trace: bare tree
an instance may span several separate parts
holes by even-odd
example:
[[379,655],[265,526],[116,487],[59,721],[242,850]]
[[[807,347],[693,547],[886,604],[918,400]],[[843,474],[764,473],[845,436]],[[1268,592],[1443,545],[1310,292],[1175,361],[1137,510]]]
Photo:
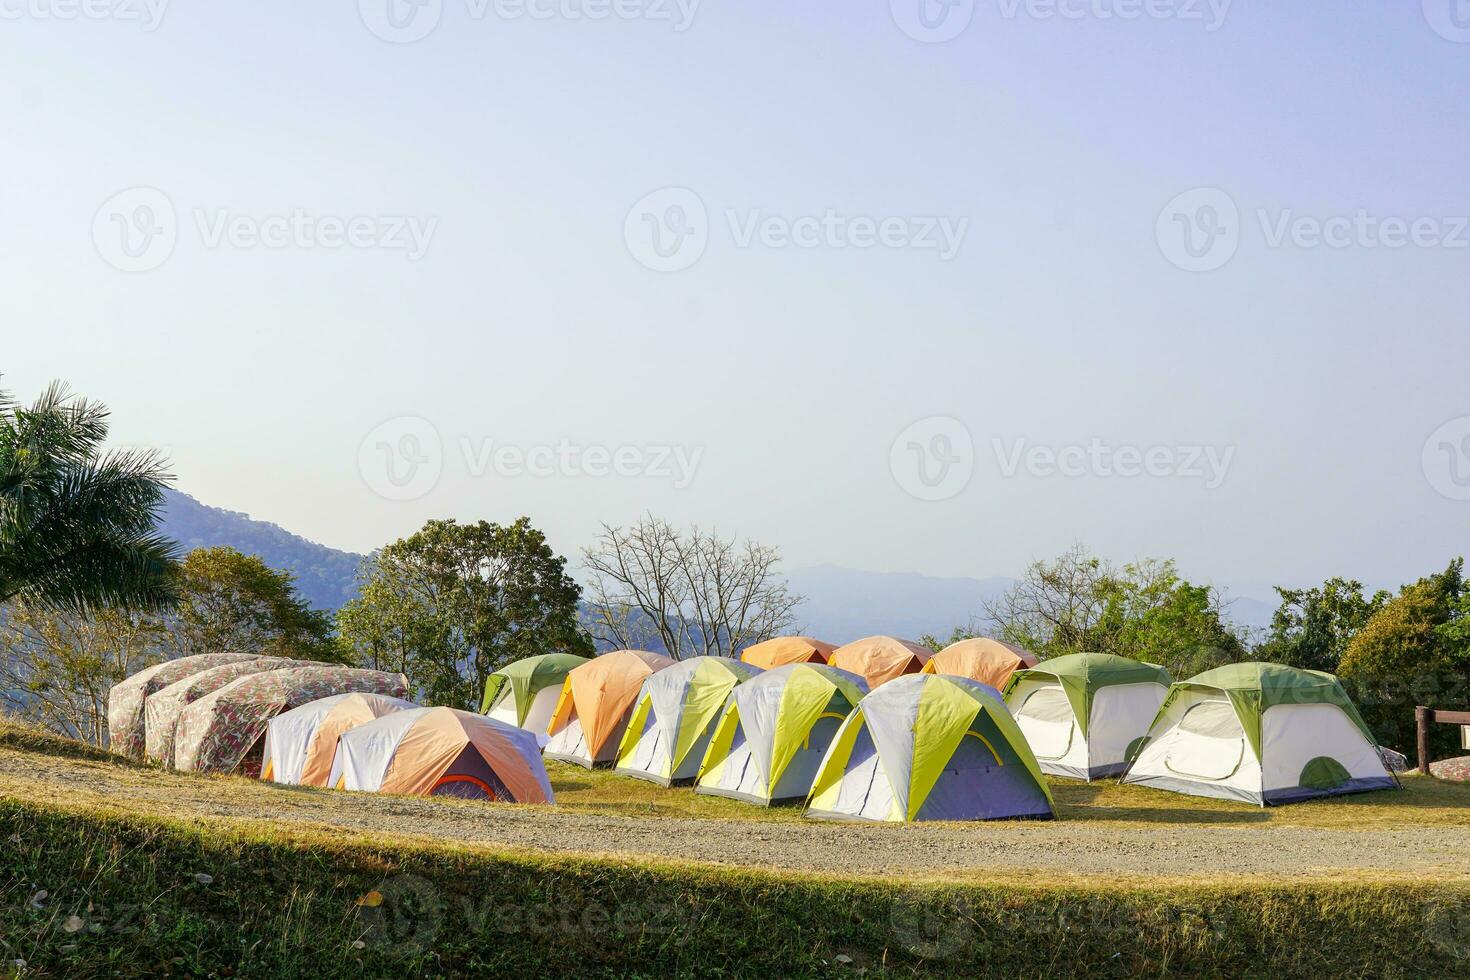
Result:
[[592,632],[598,640],[627,648],[650,646],[654,640],[674,659],[702,655],[731,655],[749,645],[793,630],[796,608],[804,598],[790,591],[784,578],[776,572],[780,557],[778,549],[693,527],[684,533],[649,514],[628,528],[605,525],[596,543],[582,552],[590,575],[589,600],[593,619]]
[[1078,544],[1051,562],[1039,561],[1030,564],[1022,578],[996,599],[987,601],[984,606],[988,618],[999,630],[1003,638],[1031,650],[1062,649],[1085,650],[1087,639],[1101,619],[1106,607],[1105,585],[1114,577],[1114,570]]
[[40,607],[22,602],[11,602],[0,608],[0,708],[62,734],[103,746],[107,737],[106,711],[109,688],[138,670],[169,657],[167,625],[163,617],[104,608],[88,614]]

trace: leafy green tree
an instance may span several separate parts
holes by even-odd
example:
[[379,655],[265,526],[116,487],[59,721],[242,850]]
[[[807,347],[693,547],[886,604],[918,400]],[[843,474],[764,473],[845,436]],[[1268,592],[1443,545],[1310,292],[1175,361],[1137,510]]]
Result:
[[172,633],[180,655],[209,652],[259,653],[315,660],[341,660],[341,651],[334,637],[331,614],[311,608],[297,593],[291,573],[268,567],[258,556],[244,554],[225,545],[191,551],[180,567],[180,600]]
[[[1240,632],[1224,619],[1222,597],[1211,587],[1190,583],[1179,575],[1173,561],[1145,560],[1117,568],[1078,545],[1054,560],[1034,562],[1015,585],[985,607],[988,617],[999,637],[1045,657],[1085,651],[1109,653],[1164,665],[1178,679],[1212,667],[1244,659],[1247,652]],[[956,630],[955,639],[972,632]]]
[[542,533],[523,517],[507,527],[483,521],[462,525],[453,520],[432,520],[416,533],[382,548],[364,567],[362,595],[341,610],[338,617],[339,632],[358,660],[400,668],[408,675],[420,700],[474,710],[488,674],[515,659],[552,652],[592,654],[592,642],[578,623],[579,585],[565,573],[565,561],[549,548]]
[[337,612],[337,627],[344,649],[358,666],[406,674],[412,683],[416,677],[436,674],[455,661],[459,648],[451,618],[434,600],[434,590],[421,580],[417,563],[399,560],[390,555],[387,561],[369,560],[362,565],[358,597],[345,603]]
[[155,530],[167,474],[157,454],[138,450],[103,451],[110,414],[104,405],[73,396],[63,384],[53,382],[31,406],[24,408],[0,391],[0,602],[15,598],[54,609],[87,612],[106,607],[153,611],[170,606],[177,598],[174,545]]
[[1370,596],[1365,595],[1362,582],[1332,577],[1320,587],[1308,589],[1276,588],[1282,602],[1274,614],[1269,633],[1257,650],[1258,659],[1296,667],[1336,673],[1350,641],[1391,598],[1389,591],[1381,590]]
[[1088,640],[1093,649],[1162,665],[1175,677],[1181,680],[1217,666],[1246,659],[1246,648],[1238,630],[1223,619],[1223,601],[1212,587],[1193,584],[1179,576],[1173,561],[1148,560],[1123,566],[1122,572],[1102,580],[1103,611]]
[[[1444,571],[1407,586],[1376,612],[1348,643],[1337,672],[1348,683],[1364,717],[1381,743],[1411,755],[1415,752],[1415,705],[1464,710],[1470,695],[1465,682],[1470,671],[1470,624],[1466,620],[1470,605],[1463,577],[1463,559],[1457,559]],[[1436,726],[1431,732],[1431,751],[1438,756],[1457,751],[1459,733],[1450,726]]]

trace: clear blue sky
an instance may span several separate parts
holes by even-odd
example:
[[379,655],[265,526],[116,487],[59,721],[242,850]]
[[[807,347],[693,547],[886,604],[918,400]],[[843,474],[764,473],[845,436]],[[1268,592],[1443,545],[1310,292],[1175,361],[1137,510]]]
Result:
[[[1176,556],[1188,574],[1246,587],[1348,574],[1387,583],[1421,575],[1466,550],[1470,504],[1437,491],[1420,458],[1431,432],[1470,413],[1470,248],[1272,245],[1261,218],[1430,218],[1446,237],[1470,210],[1470,46],[1437,33],[1417,2],[1232,3],[1215,31],[1205,20],[1103,18],[1120,0],[1073,3],[1081,18],[1034,17],[1035,5],[982,1],[958,38],[930,45],[902,33],[887,2],[703,2],[686,31],[660,20],[476,17],[468,0],[444,0],[439,26],[417,43],[387,43],[368,30],[356,3],[169,4],[154,31],[135,22],[41,19],[49,0],[14,0],[0,28],[6,83],[0,97],[0,374],[24,398],[57,376],[114,408],[118,442],[166,447],[183,490],[340,547],[366,551],[438,515],[505,520],[528,513],[566,554],[644,510],[777,543],[791,562],[948,575],[1009,574],[1080,539],[1110,557]],[[676,446],[702,454],[687,488],[666,477],[473,474],[459,440],[517,445]],[[946,262],[931,249],[742,246],[726,212],[791,221],[831,211],[844,217],[967,220],[959,252]],[[211,246],[204,228],[222,215],[255,222],[299,209],[312,216],[435,219],[422,259],[394,249]],[[1234,453],[1218,488],[1190,476],[1006,475],[992,440],[1011,446],[1212,447]],[[111,195],[135,186],[161,189],[177,211],[177,246],[159,267],[128,274],[106,262],[93,222]],[[895,436],[932,415],[959,419],[974,441],[973,477],[946,500],[916,500],[890,466]],[[625,239],[625,219],[647,193],[687,187],[707,209],[705,253],[680,272],[645,269]],[[1171,263],[1155,222],[1176,194],[1219,187],[1239,209],[1236,252],[1222,268],[1190,273]],[[359,463],[365,437],[399,415],[429,419],[443,440],[441,477],[413,501],[384,499]]]

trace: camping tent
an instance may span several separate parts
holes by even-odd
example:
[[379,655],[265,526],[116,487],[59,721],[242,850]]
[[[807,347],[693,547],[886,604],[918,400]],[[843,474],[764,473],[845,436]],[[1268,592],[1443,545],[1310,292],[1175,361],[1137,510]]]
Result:
[[531,657],[516,661],[490,674],[487,679],[480,713],[498,720],[544,734],[557,703],[567,673],[572,669],[588,662],[588,658],[561,653]]
[[253,659],[212,667],[178,681],[149,696],[144,703],[145,734],[145,753],[147,758],[169,765],[173,764],[175,730],[179,715],[187,705],[241,677],[292,666],[307,666],[305,662],[282,657],[258,657]]
[[616,772],[664,784],[696,778],[716,720],[733,689],[762,671],[759,667],[725,657],[703,656],[681,661],[646,678],[617,751]]
[[544,751],[548,758],[580,764],[586,767],[613,761],[632,708],[647,676],[675,664],[671,658],[645,651],[622,650],[604,654],[568,672],[548,729],[550,739]]
[[870,688],[874,689],[901,675],[920,672],[924,665],[933,655],[933,651],[921,644],[885,636],[872,636],[838,647],[827,660],[831,665],[864,677]]
[[1123,782],[1197,795],[1239,800],[1261,805],[1293,802],[1308,798],[1396,787],[1396,778],[1385,768],[1372,734],[1334,675],[1266,663],[1239,663],[1216,668],[1172,686]]
[[283,711],[335,694],[353,692],[384,694],[406,699],[409,685],[404,675],[337,666],[309,666],[270,671],[240,678],[188,705],[180,714],[175,733],[174,763],[180,770],[225,773],[240,767],[260,744],[270,719]]
[[390,696],[355,692],[329,696],[281,713],[269,721],[263,749],[261,779],[289,785],[327,786],[335,759],[339,735],[390,713],[419,707],[413,702]]
[[1014,673],[1005,687],[1005,700],[1045,773],[1086,780],[1121,774],[1126,766],[1130,749],[1140,743],[1167,692],[1170,678],[1162,667],[1108,654],[1080,653],[1053,658]]
[[736,687],[725,704],[701,766],[696,791],[766,805],[777,801],[804,798],[834,735],[861,698],[869,692],[865,680],[841,669],[814,663],[797,663],[771,669]]
[[923,667],[923,672],[965,677],[982,682],[998,690],[1003,689],[1012,674],[1022,668],[1035,666],[1038,661],[1034,655],[1016,646],[990,638],[978,637],[958,641],[937,652]]
[[997,691],[967,678],[919,674],[895,679],[864,697],[841,726],[818,770],[809,799],[809,817],[905,822],[921,820],[975,820],[1022,817],[1047,818],[1054,816],[1049,789],[1024,738]]
[[341,789],[415,795],[438,795],[523,803],[554,803],[553,791],[533,732],[476,714],[445,707],[418,707],[388,714],[340,735],[331,785]]
[[109,745],[112,751],[137,759],[143,758],[146,744],[145,703],[147,698],[171,684],[201,671],[217,666],[256,659],[254,654],[216,653],[195,655],[159,663],[134,674],[110,688],[108,699]]
[[745,649],[739,658],[744,662],[767,670],[795,663],[812,663],[825,664],[837,646],[810,637],[800,636],[783,636],[761,642]]

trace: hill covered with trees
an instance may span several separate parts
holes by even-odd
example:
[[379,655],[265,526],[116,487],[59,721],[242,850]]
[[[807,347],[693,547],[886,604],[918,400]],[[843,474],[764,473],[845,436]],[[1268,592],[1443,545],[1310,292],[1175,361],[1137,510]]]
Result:
[[312,607],[334,611],[357,595],[355,578],[362,556],[321,545],[272,523],[253,519],[249,515],[206,505],[184,493],[170,489],[165,492],[165,508],[160,530],[178,543],[181,554],[200,548],[226,545],[248,555],[257,555],[270,567],[288,571],[294,576],[297,589]]

